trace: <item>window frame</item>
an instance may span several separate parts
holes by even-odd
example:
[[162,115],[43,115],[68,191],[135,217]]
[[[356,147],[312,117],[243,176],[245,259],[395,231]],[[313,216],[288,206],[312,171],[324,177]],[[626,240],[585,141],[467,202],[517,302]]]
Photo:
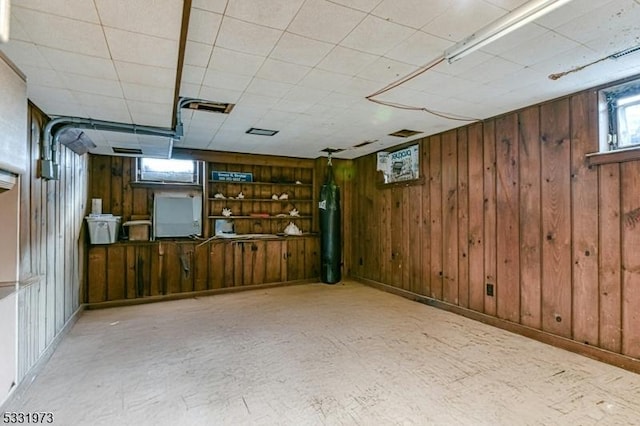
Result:
[[135,163],[134,175],[135,177],[134,183],[138,184],[163,186],[200,187],[203,185],[204,169],[204,162],[200,160],[184,159],[164,159],[172,161],[176,160],[181,161],[189,161],[193,163],[193,171],[191,182],[183,181],[167,179],[168,180],[148,179],[143,178],[142,162],[146,159],[158,159],[151,157],[137,157]]
[[624,139],[621,134],[621,112],[631,106],[640,105],[640,99],[634,101],[626,105],[619,105],[619,101],[629,98],[640,96],[640,79],[636,79],[621,84],[604,88],[599,91],[601,109],[600,117],[601,127],[600,152],[603,153],[640,148],[640,142],[636,143],[628,143],[620,144]]

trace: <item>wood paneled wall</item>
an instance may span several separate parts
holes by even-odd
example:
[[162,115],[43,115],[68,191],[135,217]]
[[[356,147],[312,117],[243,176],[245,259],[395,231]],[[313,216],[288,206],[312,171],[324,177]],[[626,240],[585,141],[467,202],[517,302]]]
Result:
[[86,242],[83,221],[86,211],[88,181],[87,156],[79,156],[62,146],[60,152],[60,180],[50,182],[39,177],[38,165],[41,152],[40,142],[42,138],[41,130],[46,122],[46,116],[33,105],[29,105],[28,170],[21,178],[20,257],[20,278],[18,322],[19,337],[18,348],[18,380],[22,379],[43,353],[78,308],[83,297],[80,283],[84,281]]
[[87,303],[94,303],[205,291],[214,292],[223,289],[314,279],[319,276],[319,240],[315,237],[289,237],[288,238],[261,240],[217,240],[207,243],[184,241],[132,242],[92,246],[89,251]]
[[[376,187],[375,154],[354,160],[351,236],[353,276],[375,281],[515,323],[635,358],[640,358],[640,266],[640,226],[637,219],[640,206],[640,160],[589,167],[584,154],[598,151],[597,93],[591,90],[420,140],[422,174],[427,178],[423,185],[382,188]],[[487,295],[487,286],[493,285],[494,296]]]

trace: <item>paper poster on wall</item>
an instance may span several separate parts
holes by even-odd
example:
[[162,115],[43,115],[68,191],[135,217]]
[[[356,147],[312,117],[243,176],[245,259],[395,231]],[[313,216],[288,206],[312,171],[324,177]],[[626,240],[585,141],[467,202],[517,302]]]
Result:
[[384,183],[392,183],[402,181],[417,179],[419,178],[419,145],[415,145],[393,152],[379,152],[377,159],[377,170],[382,171],[384,178]]

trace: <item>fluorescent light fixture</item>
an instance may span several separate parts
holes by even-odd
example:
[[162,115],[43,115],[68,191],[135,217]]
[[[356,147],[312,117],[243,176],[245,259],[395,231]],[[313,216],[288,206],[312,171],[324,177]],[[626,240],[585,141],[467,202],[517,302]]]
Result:
[[549,13],[559,7],[571,1],[572,0],[531,0],[502,17],[494,21],[463,40],[444,52],[444,57],[450,64],[477,50],[495,41],[513,31]]
[[10,0],[0,0],[0,43],[5,43],[9,41],[10,14]]

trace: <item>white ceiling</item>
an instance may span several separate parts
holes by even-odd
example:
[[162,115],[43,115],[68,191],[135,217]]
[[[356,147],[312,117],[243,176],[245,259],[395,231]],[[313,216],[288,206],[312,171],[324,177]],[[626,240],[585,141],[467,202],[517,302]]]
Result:
[[[184,110],[185,136],[174,146],[316,158],[324,147],[347,149],[338,157],[354,158],[407,140],[387,135],[403,127],[424,132],[413,139],[465,124],[423,112],[401,110],[368,102],[364,97],[441,56],[443,51],[485,25],[523,4],[526,0],[193,0],[179,92],[183,96],[237,104],[230,115]],[[171,128],[179,48],[183,0],[12,0],[10,42],[0,48],[27,76],[29,99],[51,116],[64,115]],[[640,44],[640,0],[576,0],[452,64],[443,62],[419,77],[380,96],[379,99],[477,119],[484,118],[614,80],[640,73],[640,53],[602,62],[553,81],[548,74],[565,71]],[[94,135],[95,153],[110,153],[112,145],[148,149],[151,143],[135,138]],[[245,134],[251,126],[280,131],[272,137]],[[369,139],[377,142],[357,149],[351,147]],[[167,152],[166,147],[158,147],[156,153]]]

